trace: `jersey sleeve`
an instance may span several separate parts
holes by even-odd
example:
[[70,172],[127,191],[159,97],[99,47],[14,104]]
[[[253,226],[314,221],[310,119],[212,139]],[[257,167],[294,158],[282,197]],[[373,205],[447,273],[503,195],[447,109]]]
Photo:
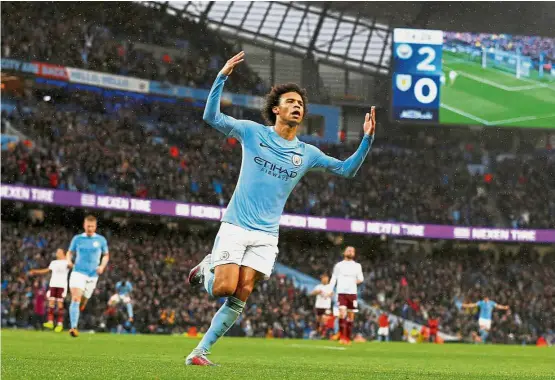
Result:
[[334,174],[345,177],[350,178],[354,177],[362,165],[369,151],[370,151],[373,140],[373,136],[365,135],[362,140],[357,150],[350,157],[343,161],[329,156],[324,153],[319,149],[315,147],[312,153],[313,155],[311,163],[311,169],[316,170],[325,170]]
[[483,306],[483,301],[481,300],[477,302],[476,305],[480,308],[484,307]]
[[77,247],[77,242],[78,236],[74,236],[71,241],[69,246],[68,251],[75,253],[76,253]]
[[105,254],[109,252],[108,248],[108,244],[106,239],[104,238],[102,238],[101,248],[102,250],[102,254]]
[[332,291],[334,290],[337,283],[337,278],[339,274],[339,269],[337,263],[334,267],[332,274],[332,276],[330,280],[330,284],[329,284]]
[[362,267],[359,263],[358,265],[357,277],[357,281],[361,281],[360,282],[364,281],[364,277],[362,269]]
[[55,262],[53,261],[51,261],[49,265],[48,269],[53,270],[55,269]]
[[220,112],[220,102],[224,84],[228,77],[226,75],[219,73],[209,93],[203,116],[203,120],[208,124],[227,136],[235,137],[242,142],[249,127],[253,127],[251,124],[257,125],[258,124],[247,120],[238,120]]
[[497,306],[497,302],[493,301],[489,301],[491,302],[492,309],[493,309]]

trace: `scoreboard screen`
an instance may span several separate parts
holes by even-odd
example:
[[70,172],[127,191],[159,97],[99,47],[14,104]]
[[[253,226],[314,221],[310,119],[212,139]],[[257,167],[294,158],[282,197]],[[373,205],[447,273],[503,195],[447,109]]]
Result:
[[481,34],[398,28],[393,32],[392,57],[392,93],[391,116],[396,121],[415,123],[520,127],[555,128],[555,47],[555,38],[517,36],[502,34]]

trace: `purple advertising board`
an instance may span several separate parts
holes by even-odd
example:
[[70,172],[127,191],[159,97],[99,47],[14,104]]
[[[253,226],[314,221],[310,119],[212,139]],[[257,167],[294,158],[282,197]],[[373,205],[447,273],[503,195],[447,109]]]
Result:
[[[292,214],[283,214],[279,224],[284,227],[323,231],[368,234],[381,234],[390,236],[428,238],[514,242],[555,243],[555,229],[532,230],[474,227],[401,223],[321,217]],[[170,216],[186,218],[219,221],[225,213],[225,208],[214,206],[161,200],[133,198],[108,195],[104,195],[13,185],[1,184],[1,198],[5,199],[63,206],[103,209],[107,210]]]

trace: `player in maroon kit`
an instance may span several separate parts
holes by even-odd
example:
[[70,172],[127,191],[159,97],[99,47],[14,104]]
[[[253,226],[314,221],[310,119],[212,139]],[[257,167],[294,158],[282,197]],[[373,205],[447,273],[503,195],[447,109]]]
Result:
[[355,313],[358,312],[357,286],[363,282],[364,278],[361,265],[354,261],[355,253],[355,248],[349,245],[344,252],[344,260],[335,265],[330,283],[332,291],[337,286],[339,313],[340,344],[351,344],[351,334]]

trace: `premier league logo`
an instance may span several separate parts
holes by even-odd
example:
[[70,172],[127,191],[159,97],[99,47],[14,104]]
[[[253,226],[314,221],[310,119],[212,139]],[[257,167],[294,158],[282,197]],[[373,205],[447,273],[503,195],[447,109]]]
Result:
[[298,167],[299,166],[302,164],[302,157],[298,155],[294,154],[292,157],[292,161],[294,165]]
[[397,74],[396,77],[396,85],[399,90],[404,92],[408,91],[411,87],[412,83],[412,78],[410,74]]

